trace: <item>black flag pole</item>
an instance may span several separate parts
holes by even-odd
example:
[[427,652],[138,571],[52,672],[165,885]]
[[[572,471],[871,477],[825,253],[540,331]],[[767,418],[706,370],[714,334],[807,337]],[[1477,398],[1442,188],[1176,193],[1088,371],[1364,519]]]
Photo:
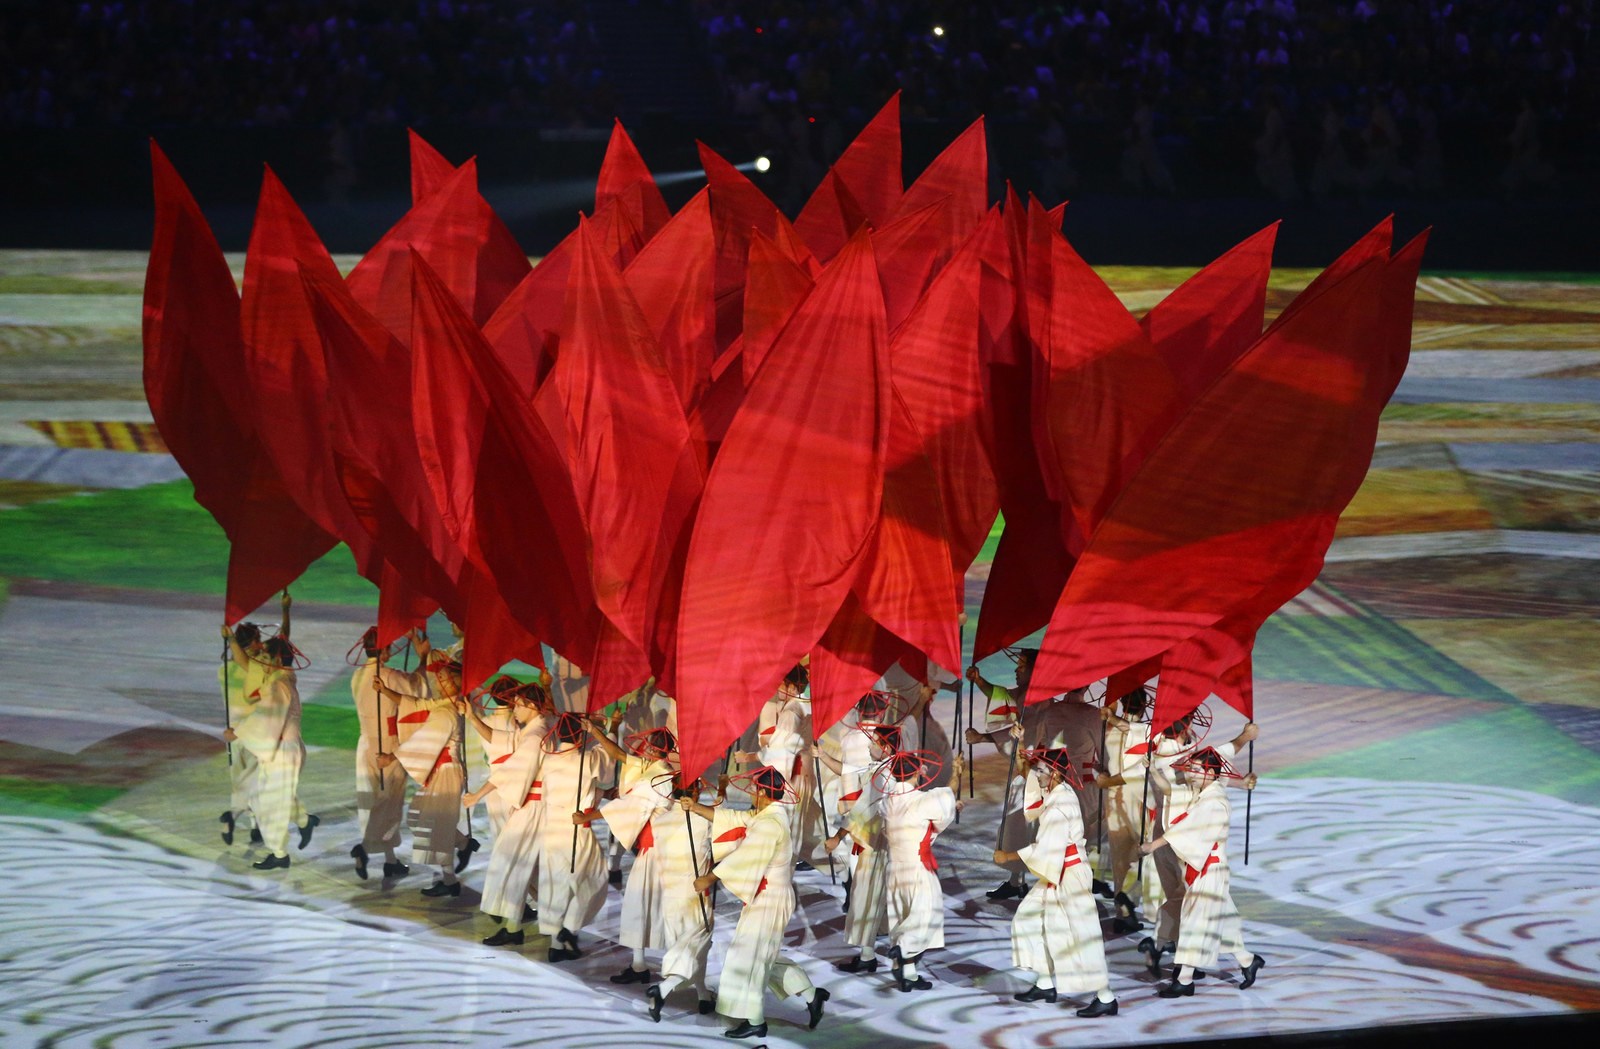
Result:
[[[221,655],[225,729],[231,729],[231,676],[228,670],[228,665],[231,645],[229,641],[224,641]],[[225,746],[229,767],[233,765],[233,754],[232,741],[225,739]]]
[[1005,797],[997,830],[996,851],[1001,851],[1003,848],[1006,823],[1009,815],[1012,787],[1017,764],[1017,754],[1021,747],[1023,741],[1019,738],[1011,738],[1011,751],[1006,782]]
[[[582,797],[586,754],[587,732],[585,731],[580,741],[580,756],[577,786],[575,794],[575,810]],[[578,840],[579,825],[574,822],[573,827],[569,873],[575,873],[575,865]]]
[[[1149,797],[1151,766],[1151,748],[1154,744],[1153,739],[1149,739],[1146,744],[1145,763],[1145,774],[1143,778],[1143,796],[1141,804],[1141,823],[1139,845],[1145,844],[1149,811],[1148,801]],[[1141,884],[1145,857],[1141,852],[1139,856],[1136,881]]]
[[[1250,843],[1251,805],[1253,798],[1253,789],[1246,792],[1246,810],[1245,833],[1244,864],[1248,865],[1249,861]],[[1253,774],[1254,739],[1248,743],[1248,774]]]
[[[816,798],[819,808],[824,830],[828,830],[828,819],[822,793],[820,771],[820,762],[813,743],[814,786]],[[835,863],[832,851],[830,849],[827,854],[831,882],[836,885],[837,881]]]
[[[686,829],[694,872],[697,880],[702,876],[699,865],[699,859],[694,840],[692,828],[692,818],[689,809],[684,809]],[[696,890],[696,894],[699,904],[703,924],[707,929],[711,928],[706,908],[705,894]]]
[[[1109,872],[1110,866],[1107,854],[1107,835],[1105,803],[1106,792],[1103,786],[1099,788],[1098,813],[1098,846],[1102,868]],[[1101,737],[1098,753],[1098,759],[1102,773],[1109,775],[1109,765],[1106,752],[1107,721],[1102,711]],[[1109,700],[1108,696],[1103,698]]]

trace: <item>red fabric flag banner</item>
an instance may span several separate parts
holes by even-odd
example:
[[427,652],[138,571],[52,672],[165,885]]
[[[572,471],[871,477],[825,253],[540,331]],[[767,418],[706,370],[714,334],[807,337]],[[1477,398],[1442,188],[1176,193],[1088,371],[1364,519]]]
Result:
[[151,142],[156,211],[155,229],[145,285],[143,315],[145,390],[152,413],[164,441],[194,485],[196,501],[211,513],[230,540],[225,619],[234,624],[297,578],[334,545],[334,537],[317,525],[291,496],[255,430],[250,392],[241,378],[245,371],[238,293],[224,257],[191,194],[158,146]]
[[729,430],[710,474],[690,545],[685,573],[678,653],[680,743],[686,775],[699,773],[744,729],[790,667],[817,642],[845,599],[877,521],[883,479],[889,392],[883,303],[869,236],[860,233],[827,269],[768,354]]
[[457,169],[414,130],[408,130],[411,192],[413,206],[417,205],[438,190],[447,182]]
[[670,212],[652,175],[618,119],[614,124],[596,187],[595,210],[597,214],[609,199],[616,198],[621,202],[631,227],[639,231],[645,244],[669,222]]

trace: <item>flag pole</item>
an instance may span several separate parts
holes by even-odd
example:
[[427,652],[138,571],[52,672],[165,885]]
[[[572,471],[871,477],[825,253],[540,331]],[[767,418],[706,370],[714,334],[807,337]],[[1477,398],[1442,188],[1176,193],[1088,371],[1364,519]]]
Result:
[[[821,787],[820,774],[820,762],[813,743],[814,786],[816,799],[819,807],[824,830],[828,829],[828,820]],[[831,884],[837,884],[835,863],[832,851],[830,849],[827,853]]]
[[[1151,755],[1154,744],[1153,738],[1148,738],[1146,743],[1145,762],[1146,767],[1143,779],[1143,796],[1141,804],[1141,823],[1139,845],[1145,844],[1149,809],[1148,805],[1151,767]],[[1140,853],[1136,874],[1136,881],[1142,885],[1142,874],[1147,857]]]
[[[231,646],[228,641],[224,641],[221,654],[225,729],[231,729],[231,676],[228,672],[228,664]],[[225,740],[225,746],[229,767],[233,765],[233,749],[231,740]]]
[[[684,812],[692,865],[697,881],[701,876],[699,862],[693,835],[691,814],[689,810],[685,808]],[[709,931],[710,923],[706,908],[705,894],[697,891],[696,894],[700,909],[703,924]]]
[[[1253,789],[1246,791],[1246,810],[1245,833],[1244,864],[1248,865],[1249,861],[1250,843],[1251,805],[1253,798]],[[1254,739],[1248,743],[1248,775],[1253,773]]]
[[1005,798],[997,830],[996,851],[1003,850],[1004,838],[1006,823],[1009,816],[1010,800],[1013,792],[1012,788],[1017,762],[1017,755],[1022,743],[1021,738],[1011,738],[1011,750],[1006,781]]
[[[575,796],[575,806],[580,801],[583,788],[584,766],[586,756],[587,730],[580,739],[580,757],[578,774],[577,789]],[[569,863],[569,874],[575,873],[576,852],[577,850],[579,825],[574,822],[572,836],[571,853]]]

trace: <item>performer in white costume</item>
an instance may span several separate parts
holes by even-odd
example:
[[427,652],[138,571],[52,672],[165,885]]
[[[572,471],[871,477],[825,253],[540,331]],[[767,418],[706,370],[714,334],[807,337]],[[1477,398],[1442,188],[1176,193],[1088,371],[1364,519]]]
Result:
[[467,703],[461,697],[460,665],[435,655],[428,664],[433,678],[427,695],[402,694],[386,684],[381,676],[375,677],[378,689],[398,703],[398,746],[394,754],[378,758],[382,768],[398,762],[418,787],[410,802],[407,822],[412,833],[412,863],[439,866],[439,878],[421,894],[431,897],[459,897],[461,889],[456,874],[464,869],[477,842],[459,830],[465,782],[463,723]]
[[256,702],[242,721],[225,731],[225,739],[238,742],[255,756],[257,768],[251,805],[269,855],[253,865],[258,870],[289,868],[288,841],[291,822],[301,827],[303,848],[316,818],[307,816],[297,797],[298,780],[306,756],[301,736],[301,708],[294,668],[296,652],[286,637],[279,636],[269,639],[263,647],[263,656],[270,668],[256,691]]
[[714,996],[707,987],[706,968],[715,916],[707,893],[695,886],[696,879],[712,868],[712,824],[703,811],[693,811],[682,803],[695,801],[704,786],[699,780],[682,787],[679,773],[656,780],[658,790],[667,786],[679,804],[656,812],[650,824],[662,899],[661,916],[663,954],[661,964],[662,982],[646,989],[650,1017],[658,1023],[665,998],[685,983],[696,991],[698,1012],[705,1015],[713,1012]]
[[[1105,792],[1105,827],[1109,853],[1108,868],[1117,913],[1112,926],[1117,933],[1133,932],[1142,927],[1135,914],[1142,898],[1142,878],[1130,878],[1143,858],[1138,850],[1142,835],[1150,829],[1150,788],[1145,779],[1145,753],[1149,739],[1148,694],[1141,685],[1102,709],[1106,724],[1105,747],[1105,770],[1096,777],[1096,785]],[[1120,704],[1120,717],[1113,707]]]
[[[269,669],[264,662],[263,641],[257,624],[245,621],[230,633],[224,634],[228,658],[219,669],[219,683],[224,692],[229,726],[236,725],[249,715],[254,706],[260,685]],[[248,830],[251,843],[259,843],[262,838],[250,808],[258,764],[254,754],[246,746],[233,747],[229,771],[231,788],[229,808],[218,817],[224,828],[220,836],[226,845],[233,845],[236,827],[241,825]]]
[[409,873],[409,866],[396,857],[404,815],[407,778],[403,771],[380,767],[380,755],[393,755],[399,743],[398,731],[399,709],[396,701],[373,685],[379,675],[393,692],[422,695],[429,690],[425,672],[407,672],[386,665],[393,652],[377,646],[377,629],[369,628],[347,658],[347,662],[358,652],[362,655],[351,680],[351,692],[360,727],[355,756],[356,800],[360,841],[350,850],[359,879],[367,880],[370,855],[380,851],[384,857],[383,876],[389,879],[402,877]]
[[1076,1011],[1082,1018],[1117,1014],[1117,999],[1111,994],[1097,907],[1094,898],[1083,824],[1070,754],[1062,747],[1031,752],[1030,757],[1043,775],[1042,796],[1029,797],[1024,808],[1037,823],[1035,841],[1018,851],[996,850],[993,859],[998,865],[1021,861],[1040,879],[1017,908],[1012,925],[1013,966],[1035,973],[1034,987],[1013,996],[1020,1001],[1056,1001],[1058,994],[1094,993],[1095,999]]
[[897,984],[902,992],[932,988],[932,983],[918,973],[917,965],[926,950],[944,947],[944,917],[943,896],[931,845],[962,807],[950,787],[931,788],[924,786],[938,776],[939,764],[935,756],[927,752],[899,752],[874,772],[882,797],[881,809],[889,855],[887,898],[888,930]]
[[522,925],[538,916],[528,911],[528,899],[538,873],[547,816],[542,780],[543,742],[554,720],[552,703],[541,685],[532,683],[504,691],[501,698],[509,705],[514,726],[494,742],[499,753],[486,783],[463,800],[469,806],[482,798],[499,796],[507,814],[502,828],[494,839],[479,908],[501,922],[503,927],[482,942],[488,946],[522,945],[526,936]]
[[595,918],[604,902],[606,887],[606,859],[590,825],[599,815],[597,808],[601,782],[609,777],[609,758],[603,750],[586,746],[593,723],[584,715],[566,713],[559,715],[545,739],[540,778],[548,815],[544,825],[538,875],[539,922],[541,932],[553,939],[547,958],[556,963],[581,957],[577,934]]
[[740,764],[764,766],[778,769],[797,796],[797,810],[791,814],[791,844],[801,870],[812,870],[812,859],[826,862],[819,849],[827,834],[812,757],[812,708],[805,691],[809,684],[809,674],[804,666],[796,665],[785,677],[778,690],[764,705],[758,718],[758,750],[754,752],[737,752],[734,757]]
[[[795,910],[796,900],[792,882],[793,850],[790,840],[790,817],[782,809],[798,800],[779,769],[764,766],[735,778],[736,783],[749,785],[755,806],[746,811],[715,810],[713,817],[713,853],[719,860],[713,870],[695,880],[696,889],[707,892],[720,881],[745,904],[728,948],[720,976],[716,1012],[741,1022],[724,1034],[731,1038],[764,1037],[767,1033],[764,1006],[765,991],[770,987],[780,998],[798,994],[807,1004],[811,1029],[821,1020],[828,990],[814,987],[801,966],[782,956],[784,931]],[[697,809],[704,816],[713,810]]]
[[[495,766],[509,754],[520,726],[516,719],[511,694],[522,685],[518,680],[509,676],[501,676],[490,682],[481,703],[469,702],[466,713],[468,722],[481,742],[485,776],[492,775]],[[497,839],[510,812],[515,806],[515,797],[495,791],[486,793],[472,792],[464,800],[464,807],[471,810],[477,797],[484,800],[493,834]]]
[[[876,940],[887,928],[887,897],[889,873],[889,856],[882,806],[883,797],[872,775],[883,762],[900,749],[901,727],[860,720],[858,727],[841,741],[845,758],[841,765],[838,810],[843,818],[840,829],[825,843],[831,853],[846,837],[852,841],[852,867],[847,889],[845,943],[857,947],[860,953],[836,967],[848,973],[877,971]],[[882,715],[883,705],[862,697],[867,710]],[[857,717],[863,716],[858,704]]]
[[1193,996],[1194,970],[1213,968],[1222,950],[1233,954],[1241,969],[1241,990],[1252,986],[1265,960],[1244,948],[1239,914],[1232,900],[1226,848],[1232,809],[1223,786],[1228,779],[1253,790],[1256,776],[1239,777],[1217,749],[1205,747],[1172,767],[1184,779],[1189,794],[1183,807],[1170,809],[1165,833],[1140,848],[1147,854],[1168,848],[1184,866],[1185,892],[1172,981],[1158,992],[1160,997]]
[[613,838],[623,850],[636,849],[636,856],[627,879],[621,913],[620,942],[633,951],[631,964],[609,978],[613,984],[650,983],[652,978],[646,959],[646,950],[664,947],[664,892],[660,866],[663,856],[655,847],[653,819],[661,812],[673,812],[672,779],[677,758],[675,737],[665,728],[647,729],[627,736],[627,750],[594,725],[589,726],[596,745],[617,765],[617,798],[601,805],[599,811]]

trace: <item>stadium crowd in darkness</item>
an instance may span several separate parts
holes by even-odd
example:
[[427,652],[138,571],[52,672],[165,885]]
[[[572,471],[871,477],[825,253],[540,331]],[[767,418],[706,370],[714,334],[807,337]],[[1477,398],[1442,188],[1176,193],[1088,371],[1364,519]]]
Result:
[[598,47],[582,0],[198,0],[26,0],[8,5],[0,24],[0,122],[12,126],[98,127],[381,124],[551,124],[608,121],[616,108],[597,57]]
[[[1174,180],[1157,145],[1164,135],[1193,136],[1207,119],[1251,114],[1257,122],[1256,173],[1264,187],[1281,198],[1369,189],[1387,185],[1435,189],[1441,181],[1440,121],[1474,122],[1506,162],[1501,179],[1510,193],[1550,180],[1552,173],[1540,150],[1540,123],[1574,122],[1592,137],[1600,112],[1590,0],[1064,0],[1058,3],[1002,4],[921,0],[693,0],[734,114],[781,124],[792,111],[822,121],[860,124],[864,106],[900,89],[908,118],[968,120],[980,114],[1039,122],[1060,196],[1073,180],[1063,128],[1075,120],[1109,120],[1123,125],[1122,179],[1132,187],[1171,192]],[[1314,141],[1310,168],[1296,176],[1294,139]]]

